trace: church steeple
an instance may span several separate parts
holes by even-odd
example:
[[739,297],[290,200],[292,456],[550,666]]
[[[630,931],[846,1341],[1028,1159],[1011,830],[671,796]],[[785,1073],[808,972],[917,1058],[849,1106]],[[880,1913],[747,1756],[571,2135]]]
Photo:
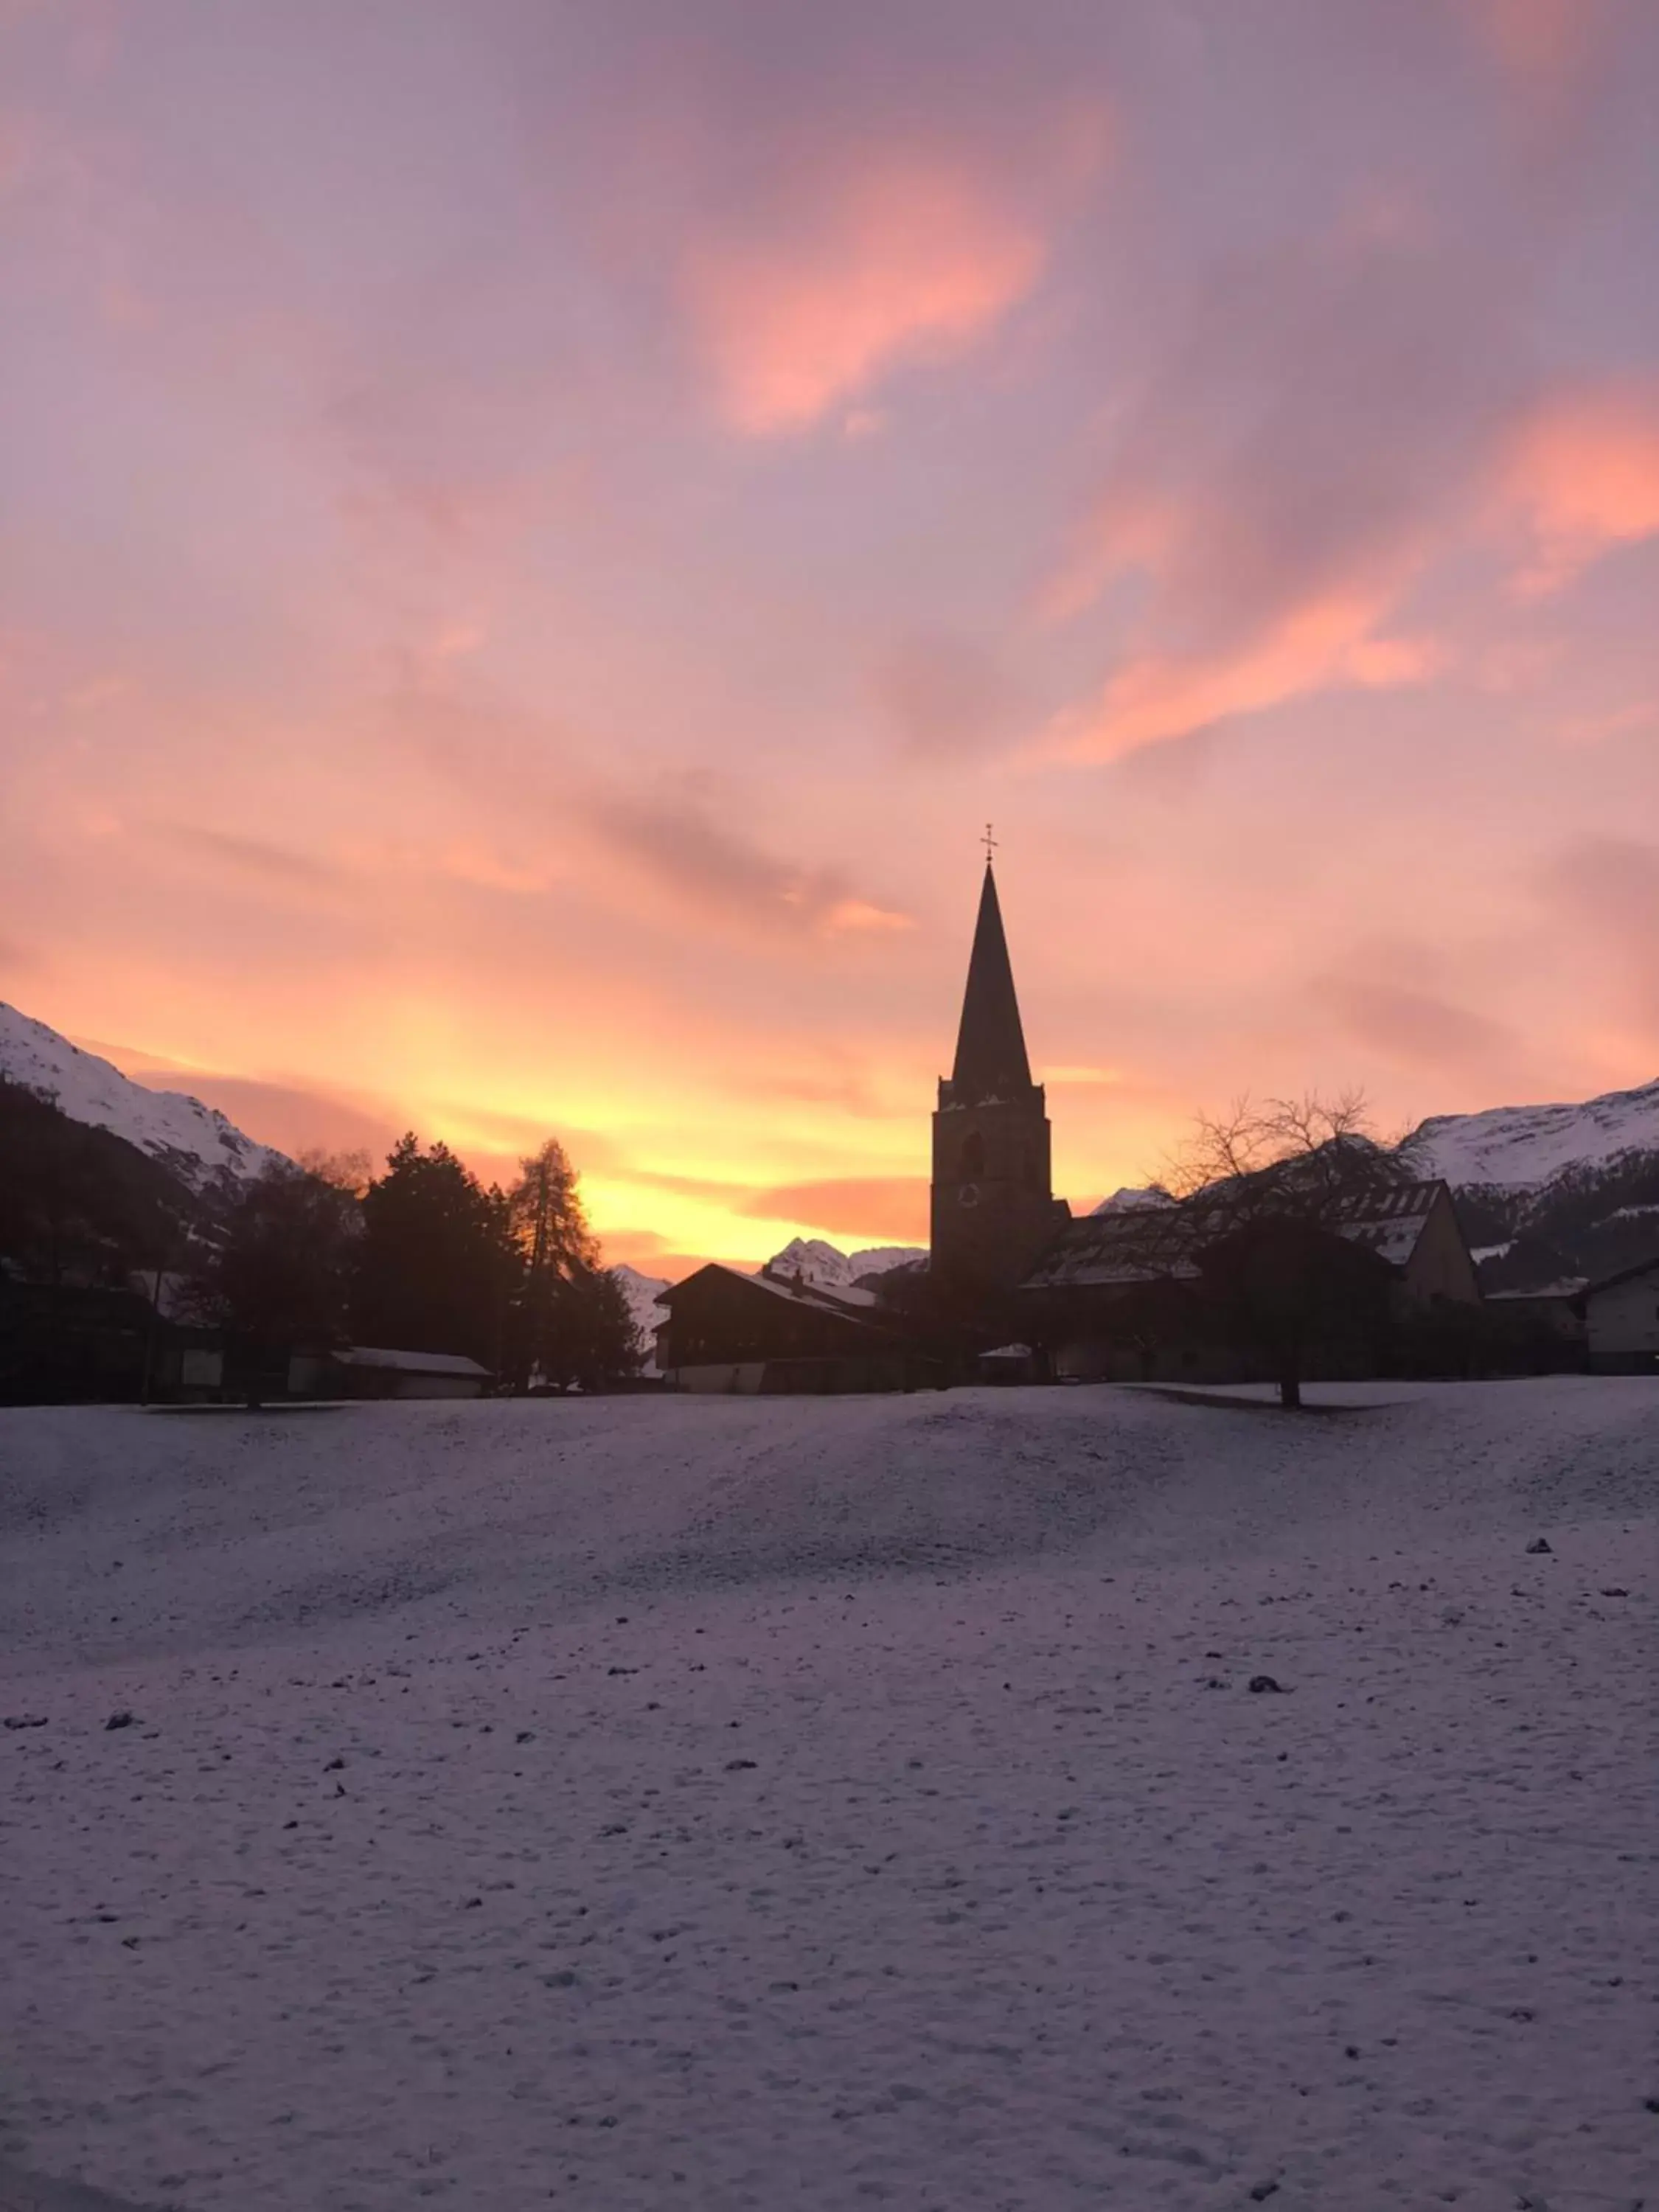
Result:
[[988,855],[964,996],[951,1086],[955,1103],[966,1104],[988,1099],[1019,1097],[1031,1090],[1031,1075],[992,864]]
[[932,1267],[945,1291],[977,1298],[1019,1283],[1067,1211],[1052,1197],[1050,1137],[1043,1091],[1032,1079],[988,846],[952,1074],[940,1081],[933,1133]]

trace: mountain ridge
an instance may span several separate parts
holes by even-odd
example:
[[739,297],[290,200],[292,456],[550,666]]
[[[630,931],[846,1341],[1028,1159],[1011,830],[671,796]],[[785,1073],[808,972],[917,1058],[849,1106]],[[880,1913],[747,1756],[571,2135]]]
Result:
[[[1659,1249],[1659,1079],[1579,1101],[1501,1107],[1425,1118],[1401,1146],[1424,1174],[1445,1179],[1455,1194],[1471,1244],[1486,1251],[1515,1247],[1510,1273],[1534,1251],[1590,1275],[1613,1271]],[[69,1119],[121,1137],[198,1194],[244,1182],[287,1156],[246,1134],[227,1115],[184,1092],[153,1091],[8,1002],[0,1001],[0,1077],[49,1097]],[[765,1264],[833,1289],[927,1258],[925,1247],[879,1245],[847,1253],[822,1238],[797,1237]],[[647,1338],[660,1316],[654,1302],[664,1281],[623,1267],[624,1286]],[[1099,1204],[1102,1213],[1160,1201],[1158,1191],[1125,1188]]]
[[1601,1094],[1583,1102],[1502,1107],[1426,1118],[1405,1140],[1401,1149],[1455,1188],[1492,1187],[1515,1191],[1542,1188],[1565,1171],[1600,1171],[1635,1156],[1659,1152],[1659,1079],[1644,1085]]
[[285,1156],[242,1133],[225,1115],[184,1092],[152,1091],[125,1076],[110,1062],[73,1044],[58,1032],[7,1002],[0,1002],[0,1076],[50,1097],[70,1120],[107,1130],[168,1168],[193,1191],[222,1176],[247,1182]]

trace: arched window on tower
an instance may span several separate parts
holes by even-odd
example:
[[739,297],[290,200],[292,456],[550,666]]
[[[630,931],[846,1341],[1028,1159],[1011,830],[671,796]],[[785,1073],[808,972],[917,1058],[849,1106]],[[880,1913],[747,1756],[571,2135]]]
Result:
[[978,1132],[972,1132],[963,1142],[960,1161],[960,1176],[962,1180],[971,1181],[982,1177],[985,1172],[986,1158],[983,1139]]

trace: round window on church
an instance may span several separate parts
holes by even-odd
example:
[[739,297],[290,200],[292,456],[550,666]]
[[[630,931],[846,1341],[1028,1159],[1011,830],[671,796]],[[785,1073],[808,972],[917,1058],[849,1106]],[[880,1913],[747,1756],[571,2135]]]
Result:
[[964,1207],[975,1206],[979,1203],[980,1192],[977,1185],[972,1182],[965,1182],[959,1187],[957,1194],[959,1204]]

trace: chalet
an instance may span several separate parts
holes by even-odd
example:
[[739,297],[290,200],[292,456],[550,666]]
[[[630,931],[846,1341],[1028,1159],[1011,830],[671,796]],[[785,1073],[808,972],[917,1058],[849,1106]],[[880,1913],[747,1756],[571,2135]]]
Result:
[[1583,1293],[1583,1309],[1589,1368],[1597,1373],[1659,1373],[1659,1255],[1590,1285]]
[[1426,1180],[1349,1194],[1326,1217],[1336,1234],[1383,1259],[1395,1276],[1401,1310],[1430,1308],[1440,1300],[1469,1307],[1479,1304],[1481,1295],[1477,1270],[1445,1181]]
[[[1115,1210],[1068,1222],[1018,1288],[1035,1333],[1048,1342],[1052,1370],[1059,1379],[1247,1380],[1255,1367],[1237,1342],[1217,1281],[1216,1259],[1237,1230],[1229,1206],[1200,1201]],[[1473,1314],[1480,1301],[1475,1270],[1444,1182],[1415,1182],[1347,1192],[1314,1221],[1285,1216],[1279,1233],[1299,1243],[1298,1266],[1315,1268],[1320,1287],[1310,1369],[1328,1375],[1376,1371],[1386,1332],[1454,1308]]]
[[854,1289],[834,1290],[764,1269],[754,1276],[712,1262],[662,1292],[658,1301],[668,1312],[657,1334],[657,1363],[669,1388],[699,1393],[765,1394],[897,1390],[933,1386],[944,1380],[942,1370],[915,1343],[897,1319],[880,1313],[873,1293]]

